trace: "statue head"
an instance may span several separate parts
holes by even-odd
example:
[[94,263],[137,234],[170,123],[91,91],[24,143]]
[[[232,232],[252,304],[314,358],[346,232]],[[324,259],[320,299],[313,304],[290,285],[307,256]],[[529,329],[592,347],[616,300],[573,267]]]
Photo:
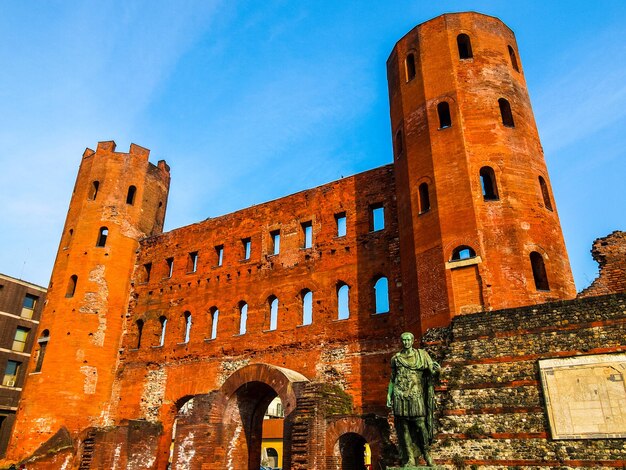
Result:
[[413,334],[410,332],[405,332],[401,334],[401,341],[404,349],[407,350],[411,348],[412,348],[415,339]]

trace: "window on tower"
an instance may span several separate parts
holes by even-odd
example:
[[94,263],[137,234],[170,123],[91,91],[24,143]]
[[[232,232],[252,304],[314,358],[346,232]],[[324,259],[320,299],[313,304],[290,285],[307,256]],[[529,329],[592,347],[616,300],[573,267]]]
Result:
[[509,45],[508,46],[508,50],[511,63],[512,66],[515,71],[520,72],[515,52],[513,48]]
[[431,206],[430,203],[428,183],[424,182],[419,185],[418,190],[419,204],[419,215],[429,211]]
[[544,205],[545,208],[553,212],[553,208],[551,203],[549,190],[547,184],[545,180],[542,176],[539,176],[538,179],[541,193]]
[[66,298],[70,298],[74,296],[76,289],[78,276],[76,275],[72,275],[69,280],[68,283],[65,296]]
[[99,231],[99,235],[98,237],[96,246],[99,247],[105,247],[109,232],[107,227],[101,227]]
[[530,253],[530,258],[532,270],[535,286],[537,290],[546,291],[550,291],[544,259],[542,255],[538,252],[534,251]]
[[474,258],[476,255],[475,250],[468,246],[462,245],[454,249],[451,257],[451,261],[459,261]]
[[457,37],[457,42],[459,54],[459,59],[469,59],[473,57],[471,42],[470,37],[466,34],[459,34]]
[[126,204],[133,205],[134,203],[136,192],[136,188],[134,185],[130,185],[128,189],[126,201]]
[[498,101],[503,125],[507,127],[515,127],[513,116],[511,108],[509,101],[501,97]]
[[92,182],[89,192],[88,197],[88,199],[93,200],[95,200],[97,196],[99,189],[99,180],[98,182],[97,180]]
[[482,190],[483,197],[485,201],[491,201],[499,199],[495,173],[491,167],[485,166],[480,169],[480,179]]
[[405,62],[406,80],[407,82],[412,80],[416,75],[416,71],[415,58],[413,53],[411,53],[407,55]]
[[438,104],[437,108],[439,119],[439,129],[443,129],[451,127],[451,117],[450,110],[448,102],[443,101]]

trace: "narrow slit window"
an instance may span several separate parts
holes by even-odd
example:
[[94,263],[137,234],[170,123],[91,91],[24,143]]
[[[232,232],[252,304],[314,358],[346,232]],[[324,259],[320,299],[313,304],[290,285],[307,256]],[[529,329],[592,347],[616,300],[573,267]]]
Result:
[[370,231],[379,231],[385,229],[384,211],[384,207],[382,203],[378,203],[370,206]]
[[303,242],[303,248],[312,248],[313,244],[313,232],[312,223],[313,222],[309,221],[301,224],[302,228]]
[[219,315],[219,311],[216,307],[212,307],[209,312],[211,324],[210,333],[210,339],[216,339],[217,337],[218,329]]
[[503,125],[507,127],[515,127],[513,116],[511,108],[509,101],[501,97],[498,101],[502,120]]
[[479,173],[483,197],[484,201],[491,201],[499,199],[497,186],[495,172],[491,167],[486,166],[481,168]]
[[512,66],[515,71],[518,72],[520,71],[519,68],[515,52],[513,48],[509,45],[507,46],[511,63]]
[[348,285],[340,281],[337,286],[337,300],[338,304],[337,319],[342,320],[348,319],[350,316],[349,301],[349,291],[350,289]]
[[445,101],[438,103],[437,108],[439,120],[439,129],[443,129],[451,127],[451,117],[449,103]]
[[274,255],[278,255],[280,252],[280,233],[279,229],[274,231],[270,232],[271,244],[271,254]]
[[275,296],[271,296],[268,300],[269,300],[269,330],[272,331],[277,330],[279,301]]
[[150,281],[151,272],[152,268],[152,264],[151,262],[143,265],[143,282],[147,282],[146,283]]
[[311,291],[305,288],[301,293],[302,303],[302,325],[308,325],[312,324],[313,318],[313,295]]
[[18,352],[24,352],[26,348],[26,343],[29,335],[30,329],[23,327],[17,327],[14,338],[12,346],[12,350]]
[[424,182],[419,185],[418,189],[419,203],[419,213],[421,214],[425,213],[429,211],[431,207],[430,203],[429,190],[428,183]]
[[459,261],[468,259],[473,258],[476,256],[474,249],[468,246],[463,245],[459,246],[452,251],[451,261]]
[[99,247],[105,247],[106,243],[109,233],[109,231],[107,227],[101,227],[99,231],[99,233],[96,246]]
[[38,354],[37,356],[37,360],[34,372],[41,372],[42,367],[47,346],[49,339],[49,330],[45,329],[41,334],[38,340],[39,348]]
[[389,312],[389,302],[388,285],[388,281],[386,277],[381,277],[374,283],[375,309],[375,314],[385,313]]
[[535,251],[530,253],[530,258],[532,269],[533,276],[536,290],[544,291],[548,291],[550,290],[544,259],[542,255],[538,252]]
[[410,81],[415,78],[416,74],[416,70],[415,57],[413,53],[409,53],[411,54],[408,54],[405,61],[406,81]]
[[550,193],[547,184],[545,180],[542,176],[539,176],[538,179],[541,193],[544,205],[545,208],[553,212],[553,208],[550,197]]
[[159,346],[163,346],[165,342],[166,331],[167,325],[167,318],[164,316],[160,316],[159,320],[161,327],[161,331],[160,335]]
[[171,278],[173,274],[174,264],[174,258],[172,257],[166,259],[167,275],[168,278]]
[[128,189],[126,201],[126,204],[130,205],[134,205],[134,203],[136,192],[136,188],[134,185],[130,185]]
[[242,238],[243,255],[243,259],[245,260],[249,260],[251,256],[251,238],[244,238],[243,240]]
[[459,59],[469,59],[473,57],[473,55],[470,37],[466,34],[459,34],[457,37],[457,42],[459,54]]
[[219,245],[215,247],[216,257],[216,264],[217,266],[221,266],[223,265],[224,247],[223,245]]
[[144,323],[142,319],[136,321],[136,330],[137,334],[136,341],[136,349],[138,349],[141,347],[141,343],[143,331]]
[[90,188],[88,196],[88,199],[93,200],[95,200],[97,196],[99,189],[99,185],[100,185],[99,181],[93,181]]
[[399,129],[396,131],[395,138],[395,142],[396,158],[400,157],[402,154],[404,149],[403,142],[403,136],[402,131],[403,130]]
[[69,229],[66,239],[65,248],[68,248],[70,245],[72,240],[73,234],[73,229]]
[[197,272],[198,257],[198,253],[196,250],[195,252],[191,252],[189,253],[188,266],[188,272],[193,273]]
[[346,214],[347,213],[343,212],[341,213],[335,214],[335,218],[337,230],[337,237],[342,237],[346,236],[347,230],[347,225]]
[[78,277],[77,275],[73,275],[69,278],[65,296],[66,298],[70,298],[74,296],[76,289]]
[[243,302],[241,302],[239,308],[240,317],[239,328],[239,335],[243,335],[246,334],[247,329],[248,307],[247,303]]
[[187,311],[183,314],[184,322],[184,333],[183,342],[185,343],[189,343],[192,324],[192,314],[188,311]]

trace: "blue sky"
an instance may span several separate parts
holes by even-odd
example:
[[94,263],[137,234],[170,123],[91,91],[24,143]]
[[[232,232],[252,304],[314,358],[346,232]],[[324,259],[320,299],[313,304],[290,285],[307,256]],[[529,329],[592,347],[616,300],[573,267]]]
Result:
[[167,230],[269,200],[391,162],[391,147],[385,62],[396,41],[417,24],[445,12],[473,10],[499,17],[515,31],[578,290],[595,278],[598,269],[589,252],[593,239],[625,227],[626,138],[626,42],[622,41],[626,14],[626,1],[566,1],[280,1],[67,1],[28,2],[7,0],[0,3],[0,168],[0,272],[47,286],[82,151],[102,140],[115,140],[122,152],[133,142],[152,150],[151,160],[166,159],[173,170],[166,226]]

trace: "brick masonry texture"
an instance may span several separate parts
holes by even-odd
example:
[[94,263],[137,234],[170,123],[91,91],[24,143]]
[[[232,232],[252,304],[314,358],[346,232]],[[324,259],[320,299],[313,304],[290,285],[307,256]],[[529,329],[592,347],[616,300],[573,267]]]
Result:
[[[149,164],[147,150],[132,144],[128,153],[116,152],[114,142],[102,142],[83,156],[41,323],[52,335],[42,374],[28,376],[9,455],[14,461],[28,459],[34,468],[78,468],[167,468],[187,469],[226,468],[233,470],[258,468],[263,411],[277,395],[285,408],[283,468],[333,470],[349,467],[342,460],[340,438],[359,435],[370,444],[373,462],[383,468],[400,463],[390,414],[385,405],[391,355],[399,349],[399,334],[410,330],[442,365],[444,374],[437,388],[440,426],[433,454],[444,466],[462,462],[491,466],[610,466],[625,456],[617,440],[558,443],[550,439],[536,365],[539,358],[624,351],[624,296],[616,294],[577,300],[559,222],[523,76],[510,59],[517,50],[513,34],[499,19],[474,13],[445,14],[415,28],[396,44],[387,63],[395,158],[392,164],[162,234],[169,180],[167,163]],[[459,58],[458,34],[471,35],[473,58]],[[489,167],[498,196],[484,196],[480,176]],[[510,103],[516,126],[506,126],[497,101],[505,96]],[[349,317],[339,319],[339,288],[349,287]],[[376,290],[380,297],[386,279],[389,311],[377,311]],[[452,125],[441,125],[441,103],[448,103]],[[374,211],[384,209],[384,229],[374,230]],[[409,56],[415,59],[415,77],[406,75]],[[338,235],[337,220],[346,217],[346,234]],[[57,403],[41,396],[62,396],[63,412]],[[104,227],[108,229],[107,243],[97,243]],[[313,235],[311,247],[305,246],[307,226]],[[277,317],[272,319],[272,301],[278,300]],[[312,294],[309,319],[303,307]],[[610,261],[619,248],[605,254]],[[71,275],[79,276],[74,290]]]

